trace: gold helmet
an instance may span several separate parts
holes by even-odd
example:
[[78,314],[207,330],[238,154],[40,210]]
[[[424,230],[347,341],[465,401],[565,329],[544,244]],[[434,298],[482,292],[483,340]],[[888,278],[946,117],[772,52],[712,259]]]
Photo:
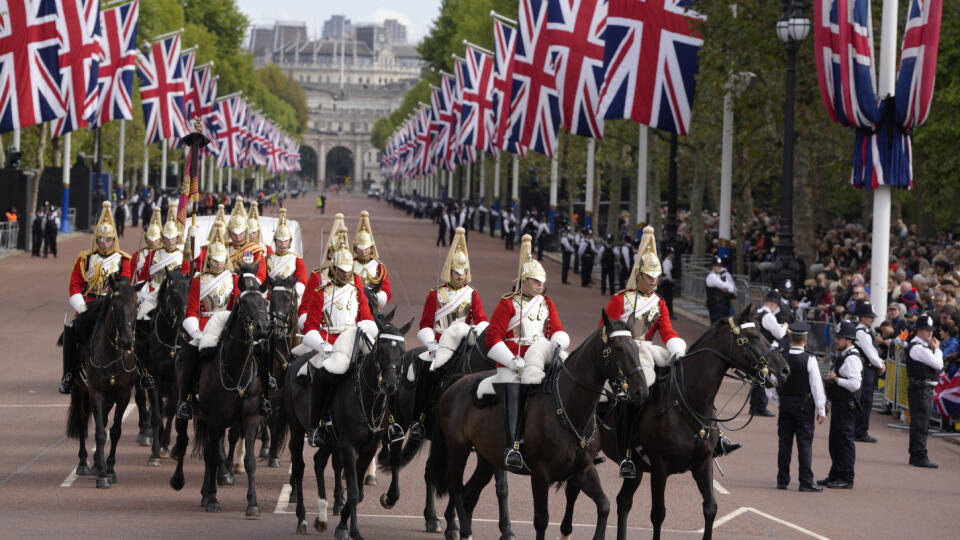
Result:
[[222,262],[225,263],[225,269],[229,269],[230,266],[228,252],[223,236],[223,228],[214,226],[212,230],[213,231],[210,243],[207,248],[207,253],[203,271],[206,272],[210,271],[210,261]]
[[235,234],[245,234],[248,226],[247,221],[247,215],[244,209],[242,197],[238,195],[235,201],[229,222],[227,227],[229,232]]
[[225,208],[224,204],[220,203],[217,208],[217,211],[214,218],[214,221],[221,221],[226,222],[225,212]]
[[176,201],[172,201],[169,206],[167,215],[167,219],[163,227],[162,232],[163,237],[169,238],[180,237],[180,232],[177,218],[178,208],[178,204]]
[[292,235],[288,227],[287,218],[287,210],[282,207],[279,211],[278,223],[274,231],[273,237],[274,241],[279,240],[292,240]]
[[219,233],[221,238],[226,238],[226,222],[221,219],[216,219],[211,227],[209,234],[208,232],[207,244],[210,244],[213,240],[219,228]]
[[517,288],[521,288],[524,281],[529,278],[533,278],[542,283],[546,283],[546,272],[540,262],[533,258],[532,253],[532,237],[528,234],[524,234],[521,239],[520,256],[520,265]]
[[363,249],[372,248],[370,256],[372,258],[379,259],[379,255],[375,243],[369,218],[369,211],[363,210],[360,214],[360,219],[357,227],[357,231],[354,238],[354,249]]
[[[452,242],[445,261],[441,271],[441,281],[449,284],[453,286],[458,286],[471,281],[471,276],[469,262],[469,257],[465,237],[465,230],[461,227],[457,227],[454,238]],[[455,281],[453,274],[453,270],[464,275],[463,281]]]
[[102,210],[99,218],[94,230],[93,250],[98,250],[97,240],[101,238],[112,238],[114,241],[113,250],[119,250],[117,233],[114,219],[111,208],[111,203],[105,200],[102,205]]
[[160,240],[162,233],[163,224],[162,221],[161,209],[159,207],[155,207],[145,234],[145,238],[153,242]]
[[641,242],[630,276],[626,285],[626,289],[636,289],[638,284],[639,274],[645,274],[657,280],[662,273],[662,268],[657,253],[653,227],[648,225],[643,230]]
[[[328,238],[327,247],[328,252],[336,249],[338,245],[337,235],[338,235],[341,228],[345,229],[344,215],[339,212],[335,214]],[[327,258],[325,253],[325,259]]]
[[259,214],[258,203],[254,201],[250,203],[250,207],[248,213],[247,223],[247,227],[248,233],[260,232],[259,218]]

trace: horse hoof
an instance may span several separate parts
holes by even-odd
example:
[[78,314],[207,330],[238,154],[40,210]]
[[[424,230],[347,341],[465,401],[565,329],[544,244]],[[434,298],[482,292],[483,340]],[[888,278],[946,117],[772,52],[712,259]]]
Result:
[[364,481],[364,485],[367,486],[376,486],[377,484],[377,480],[375,475],[369,475],[369,474],[365,476]]
[[201,507],[205,507],[204,508],[208,505],[209,501],[209,498],[206,496],[202,496],[201,501]]
[[221,512],[221,508],[220,504],[216,501],[210,501],[206,507],[206,512],[211,513],[217,513]]
[[218,478],[217,482],[218,486],[222,487],[227,486],[235,486],[237,482],[235,476],[229,473]]
[[425,526],[425,532],[432,533],[440,533],[443,531],[442,526],[439,520],[427,520]]
[[383,508],[387,509],[391,509],[395,506],[395,501],[390,503],[390,497],[386,494],[382,494],[379,500]]
[[75,474],[78,476],[85,476],[90,475],[90,471],[89,467],[85,464],[81,464],[77,466]]
[[116,473],[114,472],[110,472],[107,476],[112,484],[114,484],[118,482]]
[[341,514],[343,510],[344,506],[342,503],[338,504],[339,503],[335,503],[332,509],[332,515],[336,516]]
[[319,517],[316,517],[314,523],[314,529],[321,533],[325,532],[327,529],[327,522],[325,521],[321,521]]
[[298,525],[296,533],[299,535],[307,535],[308,533],[308,526],[307,522],[303,519]]
[[106,477],[99,477],[97,480],[96,487],[99,489],[109,489],[111,486],[110,478]]
[[281,467],[279,458],[273,458],[269,460],[268,465],[269,468],[279,468]]
[[162,459],[167,459],[171,458],[169,449],[165,447],[161,447],[159,451],[159,457]]
[[257,506],[251,505],[247,507],[245,514],[245,518],[252,519],[256,519],[260,517],[260,510]]
[[151,457],[148,461],[148,466],[155,467],[160,467],[161,465],[161,459],[158,457]]
[[141,433],[137,436],[136,442],[139,446],[148,447],[152,445],[152,437],[146,435]]
[[291,491],[288,501],[288,504],[297,504],[298,500],[298,498],[295,491]]
[[445,533],[445,540],[459,540],[459,531],[448,531],[446,532]]
[[182,474],[180,475],[176,475],[172,476],[170,480],[170,484],[171,488],[177,491],[181,490],[184,486],[185,480]]
[[[510,533],[505,533],[500,536],[499,540],[516,540],[516,536],[514,534]],[[561,535],[560,539],[563,540],[569,540],[570,536],[568,535]]]
[[347,540],[351,537],[348,529],[338,527],[335,532],[335,540]]
[[243,474],[246,472],[245,471],[242,464],[238,463],[234,465],[232,472],[235,475]]
[[259,458],[262,459],[268,459],[270,456],[269,448],[265,447],[262,447],[259,454]]

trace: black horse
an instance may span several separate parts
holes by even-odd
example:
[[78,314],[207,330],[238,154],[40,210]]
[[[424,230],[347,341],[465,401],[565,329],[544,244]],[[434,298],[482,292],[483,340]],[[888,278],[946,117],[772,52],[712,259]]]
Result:
[[[356,508],[362,497],[362,475],[375,454],[387,416],[386,398],[397,389],[399,365],[404,351],[404,337],[413,321],[398,329],[385,317],[377,316],[379,335],[367,354],[361,354],[355,366],[351,367],[333,391],[331,411],[335,433],[328,437],[327,445],[318,449],[315,458],[315,465],[321,508],[314,525],[321,532],[327,528],[326,504],[323,469],[334,445],[339,450],[340,460],[344,467],[348,494],[335,535],[337,539],[360,538]],[[287,371],[283,394],[290,435],[289,447],[292,461],[291,498],[296,500],[297,532],[305,535],[307,526],[302,490],[304,465],[303,454],[304,436],[308,428],[313,429],[310,422],[311,392],[310,387],[296,380],[296,373],[311,355],[305,355],[294,362]],[[356,347],[360,349],[362,340],[366,339],[361,331],[357,330]]]
[[167,270],[158,292],[157,305],[153,311],[148,322],[143,350],[148,370],[154,377],[155,387],[149,390],[152,447],[148,465],[157,467],[161,466],[161,458],[169,458],[169,446],[178,382],[175,366],[176,355],[187,340],[184,336],[182,325],[185,314],[191,279],[179,270]]
[[[603,538],[609,507],[592,459],[599,450],[595,412],[605,382],[609,380],[615,388],[623,388],[630,401],[644,401],[648,392],[639,363],[637,347],[625,322],[611,321],[604,310],[602,327],[594,332],[563,362],[558,360],[551,363],[541,391],[528,397],[523,441],[527,468],[523,473],[531,475],[534,509],[534,526],[538,540],[543,540],[548,522],[548,492],[550,484],[561,482],[575,485],[588,494],[597,506],[597,521],[594,538]],[[475,406],[477,386],[484,373],[461,378],[442,394],[437,408],[439,433],[432,440],[429,466],[436,481],[438,495],[450,492],[449,505],[454,505],[459,519],[461,539],[472,537],[472,514],[482,489],[489,481],[495,469],[503,468],[504,431],[502,427],[503,410],[499,403],[482,408]],[[477,467],[468,483],[464,487],[463,474],[472,447],[476,450]],[[447,519],[447,538],[454,538],[456,524]]]
[[272,326],[272,333],[268,345],[268,361],[264,364],[271,366],[270,374],[279,386],[269,394],[274,407],[272,415],[267,419],[270,435],[269,452],[267,456],[269,468],[280,468],[279,453],[285,438],[278,435],[284,431],[283,427],[286,422],[285,411],[282,405],[282,386],[285,382],[285,374],[293,358],[292,348],[296,345],[297,335],[297,294],[294,287],[297,282],[296,275],[283,279],[271,280],[271,287],[269,297],[269,307]]
[[[255,488],[256,455],[253,448],[261,420],[259,408],[263,390],[257,370],[256,348],[269,338],[271,329],[267,301],[263,294],[267,285],[262,285],[259,290],[241,281],[240,294],[225,325],[221,339],[210,361],[200,363],[198,367],[198,395],[195,423],[195,453],[203,452],[205,467],[201,504],[210,512],[219,512],[221,508],[217,498],[217,479],[225,431],[239,419],[243,429],[246,448],[245,465],[248,482],[246,517],[255,518],[260,515]],[[177,440],[172,454],[178,461],[176,470],[170,481],[171,487],[178,491],[184,486],[183,465],[188,439],[186,421],[176,420]]]
[[[94,416],[96,449],[94,456],[94,469],[97,475],[97,488],[108,488],[118,480],[115,471],[116,450],[121,434],[122,419],[138,376],[134,348],[135,342],[136,292],[126,277],[117,278],[109,276],[107,294],[88,308],[88,317],[95,318],[89,342],[82,352],[79,384],[73,384],[67,424],[67,436],[79,439],[77,475],[91,474],[86,463],[87,452],[85,443],[90,415]],[[107,415],[114,410],[113,424],[110,430],[110,454],[104,461]]]
[[[714,400],[727,370],[738,371],[742,379],[755,385],[771,384],[770,374],[775,375],[780,384],[789,376],[789,367],[776,348],[771,345],[751,322],[751,308],[747,307],[736,319],[728,318],[717,321],[690,347],[690,351],[668,371],[668,375],[655,385],[653,398],[638,411],[627,408],[619,413],[636,414],[631,448],[642,448],[640,454],[647,458],[637,460],[640,472],[635,479],[625,479],[617,497],[618,539],[626,539],[628,514],[644,471],[651,473],[653,539],[659,538],[665,514],[664,495],[667,476],[688,471],[692,473],[703,498],[704,530],[703,539],[711,539],[713,522],[717,509],[713,485],[713,452],[719,436],[718,420],[732,420],[715,418]],[[568,483],[566,490],[567,506],[561,526],[563,535],[569,535],[572,529],[573,507],[580,489]],[[613,430],[602,430],[602,446],[604,453],[617,463],[623,459],[617,446],[617,433]],[[625,409],[616,405],[604,420],[605,425],[617,426],[615,409]]]

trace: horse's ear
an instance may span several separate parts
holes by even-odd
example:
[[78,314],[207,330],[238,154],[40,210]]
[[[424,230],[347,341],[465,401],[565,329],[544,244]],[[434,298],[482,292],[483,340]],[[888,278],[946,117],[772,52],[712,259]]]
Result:
[[270,285],[268,280],[266,280],[260,284],[259,288],[259,292],[264,293],[265,293],[270,289]]
[[604,326],[609,328],[611,324],[611,320],[607,313],[605,309],[601,309],[602,318]]
[[384,320],[391,323],[395,315],[397,307],[396,306],[387,314],[383,315]]
[[753,310],[752,309],[752,303],[747,305],[745,309],[742,311],[738,317],[738,323],[750,322]]
[[[411,317],[411,320],[399,329],[400,336],[401,335],[406,335],[406,334],[410,329],[415,319]],[[391,312],[391,317],[393,314],[393,312]],[[396,307],[394,310],[395,311]]]

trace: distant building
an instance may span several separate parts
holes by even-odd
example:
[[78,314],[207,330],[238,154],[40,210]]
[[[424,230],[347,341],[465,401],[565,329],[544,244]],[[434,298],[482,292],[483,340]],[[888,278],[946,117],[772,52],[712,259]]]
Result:
[[386,36],[387,41],[392,44],[407,44],[407,27],[394,19],[386,19],[383,24],[383,26]]
[[321,39],[326,40],[332,40],[349,39],[353,37],[353,29],[350,20],[342,15],[333,15],[326,21],[323,24],[321,35]]

